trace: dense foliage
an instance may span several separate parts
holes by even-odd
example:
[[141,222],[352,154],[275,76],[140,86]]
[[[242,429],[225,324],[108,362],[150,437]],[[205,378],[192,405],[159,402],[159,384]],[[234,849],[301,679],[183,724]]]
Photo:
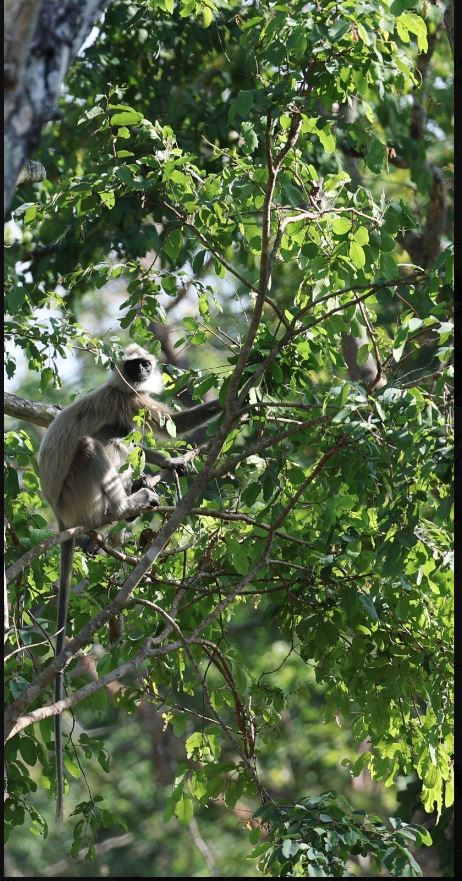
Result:
[[[95,39],[75,61],[65,81],[60,118],[47,126],[38,156],[47,168],[48,180],[19,189],[7,229],[6,308],[7,374],[20,394],[45,403],[66,404],[74,393],[103,381],[109,360],[130,337],[160,357],[167,403],[219,396],[225,414],[201,436],[193,469],[163,483],[160,511],[114,527],[98,555],[76,551],[74,576],[80,587],[71,596],[69,634],[75,636],[109,605],[181,500],[184,512],[162,555],[128,595],[115,639],[113,619],[79,645],[65,677],[75,716],[65,750],[74,857],[83,845],[91,858],[102,833],[138,821],[113,807],[97,777],[85,789],[95,762],[111,774],[105,729],[143,708],[157,707],[173,743],[164,803],[156,794],[152,809],[191,825],[195,808],[250,804],[248,828],[258,871],[273,876],[339,876],[359,874],[358,856],[368,858],[366,874],[420,875],[408,845],[430,844],[430,834],[407,814],[384,820],[368,804],[354,805],[341,777],[335,793],[323,766],[310,779],[308,751],[345,729],[335,763],[393,788],[404,778],[418,782],[421,808],[444,819],[452,802],[451,629],[451,443],[450,54],[439,5],[418,0],[223,3],[158,0],[112,0]],[[27,689],[52,660],[59,550],[56,544],[39,554],[11,579],[7,682],[14,736],[7,742],[8,824],[21,827],[29,814],[37,831],[48,832],[38,786],[54,793],[50,676],[38,693]],[[40,494],[36,458],[40,433],[33,426],[16,421],[6,433],[7,565],[54,533],[55,523]],[[359,365],[372,354],[388,384],[379,391],[347,378],[341,347],[342,333],[361,339]],[[273,771],[292,717],[297,734],[290,785]],[[62,388],[62,359],[77,352],[80,374],[71,388]],[[141,419],[134,441],[156,445]],[[172,437],[168,449],[180,453],[192,445]],[[25,362],[29,376],[19,385],[18,370]]]

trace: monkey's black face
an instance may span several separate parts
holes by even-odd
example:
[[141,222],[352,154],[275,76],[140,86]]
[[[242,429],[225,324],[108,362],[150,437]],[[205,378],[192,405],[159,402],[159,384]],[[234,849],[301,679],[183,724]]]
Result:
[[125,362],[123,368],[123,372],[126,379],[132,384],[140,384],[146,381],[150,376],[152,369],[152,362],[146,359],[132,359]]

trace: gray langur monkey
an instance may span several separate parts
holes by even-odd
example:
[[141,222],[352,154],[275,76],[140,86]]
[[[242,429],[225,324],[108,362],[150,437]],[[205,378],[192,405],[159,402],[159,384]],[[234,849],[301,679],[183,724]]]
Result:
[[[56,514],[60,530],[79,525],[94,529],[110,516],[116,519],[133,519],[139,509],[158,505],[159,499],[152,487],[154,483],[146,474],[133,484],[131,468],[119,475],[118,470],[128,456],[129,448],[120,440],[135,428],[133,417],[143,408],[150,427],[160,436],[166,438],[165,420],[168,416],[174,423],[179,435],[199,427],[221,411],[218,401],[202,404],[185,411],[173,412],[150,397],[153,386],[155,358],[138,345],[132,344],[126,349],[124,358],[112,366],[111,375],[104,385],[73,402],[57,415],[46,432],[40,447],[38,460],[42,491]],[[56,655],[63,651],[72,572],[74,543],[72,539],[61,543],[61,555],[56,638]],[[63,766],[61,716],[57,713],[55,720],[56,783],[57,787],[56,820],[63,819]],[[56,673],[55,702],[63,698],[63,671]],[[147,460],[158,464],[159,455],[146,455]]]

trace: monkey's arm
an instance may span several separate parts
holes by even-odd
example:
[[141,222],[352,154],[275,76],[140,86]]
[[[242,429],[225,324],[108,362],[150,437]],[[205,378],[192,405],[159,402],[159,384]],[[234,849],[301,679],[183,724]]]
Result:
[[222,409],[218,401],[216,400],[207,403],[201,404],[187,410],[170,412],[170,416],[176,427],[178,435],[182,435],[204,424],[209,420],[222,411]]
[[[174,423],[176,427],[178,435],[182,435],[202,425],[214,416],[221,412],[221,407],[218,401],[213,401],[182,411],[166,411]],[[147,447],[142,447],[145,454],[146,462],[169,470],[185,471],[190,467],[189,460],[187,462],[183,456],[171,457]],[[166,437],[168,432],[162,432]]]
[[164,405],[155,401],[147,396],[144,396],[139,403],[149,414],[149,420],[152,424],[155,432],[165,438],[170,437],[163,423],[162,417],[169,417],[175,424],[178,436],[185,434],[199,427],[219,413],[222,409],[218,401],[214,401],[198,405],[189,409],[181,411],[172,411]]
[[180,456],[176,457],[172,457],[166,456],[158,451],[147,447],[142,447],[145,457],[146,463],[160,467],[169,470],[181,470],[185,468],[185,463],[183,457]]

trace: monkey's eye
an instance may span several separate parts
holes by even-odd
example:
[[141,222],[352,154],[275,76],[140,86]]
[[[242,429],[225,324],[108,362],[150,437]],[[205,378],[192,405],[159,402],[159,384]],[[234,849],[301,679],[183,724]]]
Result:
[[151,368],[151,363],[149,360],[141,359],[140,358],[140,363],[142,367],[146,370],[152,369]]

